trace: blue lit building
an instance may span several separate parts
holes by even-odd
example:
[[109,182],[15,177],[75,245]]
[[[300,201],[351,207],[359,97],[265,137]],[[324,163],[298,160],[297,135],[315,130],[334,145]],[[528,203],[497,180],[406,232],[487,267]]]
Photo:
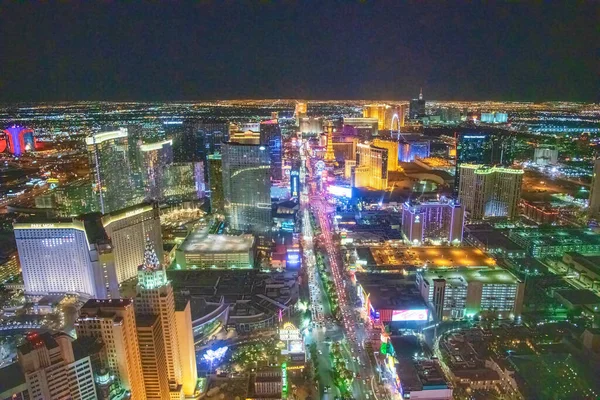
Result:
[[290,171],[290,193],[291,197],[296,198],[298,198],[300,193],[301,193],[300,182],[300,170],[296,168],[295,168]]
[[282,151],[282,137],[280,127],[277,120],[274,119],[261,122],[260,127],[260,144],[264,146],[268,146],[271,164],[271,169],[270,173],[271,179],[277,181],[282,180],[283,176]]
[[425,140],[410,140],[399,144],[399,157],[400,161],[405,162],[409,162],[414,161],[415,158],[425,158],[429,157],[430,151],[430,142]]

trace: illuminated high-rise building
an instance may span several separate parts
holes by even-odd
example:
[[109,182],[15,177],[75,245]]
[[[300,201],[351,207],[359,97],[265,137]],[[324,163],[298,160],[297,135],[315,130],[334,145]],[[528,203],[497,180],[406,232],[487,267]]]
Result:
[[443,198],[439,200],[425,201],[408,201],[403,204],[402,219],[402,232],[408,241],[414,244],[421,244],[425,243],[436,244],[450,244],[455,245],[461,243],[463,238],[464,215],[464,211],[459,202],[449,199]]
[[72,217],[80,215],[100,211],[98,199],[89,180],[83,180],[70,182],[68,184],[59,186],[49,192],[53,203],[53,207],[59,217]]
[[75,293],[95,297],[118,297],[119,293],[112,248],[101,223],[91,217],[87,219],[52,220],[36,223],[17,222],[13,226],[26,293],[33,295],[44,295],[52,293]]
[[260,145],[249,145],[233,143],[225,143],[222,148],[222,176],[225,211],[232,229],[243,231],[262,232],[270,231],[272,225],[270,166],[271,158],[267,147]]
[[356,167],[354,167],[354,187],[369,187],[378,190],[383,190],[387,189],[388,183],[388,149],[362,143],[357,145]]
[[277,120],[269,120],[267,121],[262,121],[260,125],[260,145],[267,146],[270,157],[271,167],[271,178],[276,181],[282,180],[283,176],[282,151],[282,137],[280,127]]
[[421,87],[420,93],[418,99],[411,99],[409,106],[409,113],[410,119],[417,119],[425,116],[426,112],[426,103],[423,97],[423,92]]
[[119,284],[138,275],[138,267],[143,259],[146,239],[150,239],[154,245],[159,258],[163,260],[162,237],[158,207],[152,205],[140,204],[102,216],[103,225],[112,243],[115,262],[116,274]]
[[157,400],[170,399],[170,390],[168,378],[168,373],[164,347],[163,334],[160,318],[154,315],[136,315],[136,326],[140,352],[141,363],[147,400]]
[[523,170],[517,169],[468,164],[462,164],[460,167],[459,198],[465,210],[471,220],[479,220],[491,217],[506,217],[512,220],[518,216],[518,204],[520,200]]
[[167,202],[177,202],[197,200],[204,197],[206,189],[205,167],[203,162],[187,162],[185,163],[174,163],[167,166],[164,172],[163,179],[163,199]]
[[208,188],[210,200],[211,210],[212,213],[223,213],[224,211],[223,173],[222,168],[222,157],[220,153],[216,153],[209,156],[207,160],[208,174]]
[[399,157],[400,161],[405,162],[411,162],[418,158],[425,158],[429,157],[430,153],[430,141],[421,139],[416,139],[410,138],[410,139],[405,136],[403,140],[399,144]]
[[388,171],[396,171],[398,168],[398,155],[399,153],[398,142],[394,141],[385,140],[377,139],[373,139],[373,145],[380,148],[384,148],[388,150],[388,155],[387,159],[388,163],[387,165]]
[[78,338],[87,337],[98,339],[104,344],[102,354],[108,373],[114,380],[111,387],[113,397],[130,395],[130,399],[146,399],[144,377],[142,368],[133,302],[129,299],[106,300],[92,299],[87,301],[80,310],[80,315],[76,323],[75,327]]
[[191,310],[190,300],[186,299],[180,298],[176,299],[175,310],[175,318],[178,341],[179,360],[181,369],[183,394],[188,398],[195,396],[198,378],[195,345],[193,333]]
[[144,188],[143,173],[144,173],[143,154],[140,150],[144,140],[145,134],[147,133],[142,125],[136,124],[131,124],[127,126],[128,161],[130,165],[132,182],[137,187]]
[[[67,334],[59,333],[53,335],[47,332],[40,334],[31,334],[26,337],[25,343],[18,347],[18,360],[26,379],[30,400],[65,399],[96,400],[97,398],[90,356],[75,356],[73,351],[72,340]],[[9,379],[8,375],[1,379]]]
[[132,169],[129,158],[128,132],[126,128],[119,128],[118,130],[96,133],[86,139],[90,165],[94,179],[94,188],[98,195],[101,213],[105,213],[139,203],[144,196],[132,177]]
[[[143,264],[139,266],[137,293],[135,301],[136,314],[157,316],[160,321],[163,345],[166,362],[166,367],[171,395],[177,397],[177,393],[182,393],[183,385],[182,365],[187,365],[191,362],[195,363],[195,351],[184,354],[180,353],[179,344],[180,338],[184,346],[187,342],[188,336],[193,334],[192,329],[182,332],[178,332],[174,294],[171,284],[167,279],[166,272],[162,264],[157,257],[151,242],[147,241],[145,248]],[[190,382],[186,382],[186,386],[190,387]],[[188,324],[191,328],[191,318]],[[185,379],[194,379],[189,376]]]
[[508,114],[504,112],[482,112],[481,115],[480,121],[483,123],[498,124],[507,123],[508,121]]
[[297,101],[295,106],[295,110],[294,115],[296,119],[296,121],[298,121],[302,118],[306,117],[307,111],[307,103],[304,101]]
[[469,131],[459,132],[456,139],[457,161],[457,165],[464,163],[493,165],[508,166],[512,164],[514,159],[514,137],[511,135],[493,132]]
[[165,174],[170,165],[173,163],[173,157],[172,140],[163,141],[149,144],[143,144],[140,146],[143,162],[142,161],[143,180],[145,191],[145,199],[151,201],[158,201],[164,199],[165,185]]
[[290,174],[290,193],[291,197],[295,198],[299,197],[301,192],[300,181],[300,169],[299,165],[296,165],[291,169]]
[[343,122],[343,136],[355,136],[360,138],[364,140],[370,140],[378,135],[378,125],[379,123],[377,118],[350,118],[344,117]]
[[398,116],[400,124],[400,128],[404,127],[405,126],[406,118],[408,114],[409,110],[409,104],[405,103],[404,103],[399,106],[398,112]]
[[488,131],[478,131],[466,130],[458,133],[456,137],[456,162],[455,185],[455,193],[457,193],[461,171],[460,166],[463,164],[471,164],[497,166],[511,166],[514,160],[514,151],[515,141],[513,136],[502,132]]
[[35,150],[36,141],[33,130],[28,128],[22,127],[17,125],[13,125],[3,131],[7,137],[8,147],[9,152],[14,155],[19,156],[25,152],[31,151]]
[[385,117],[386,109],[387,105],[383,104],[371,104],[363,106],[363,118],[372,118],[377,119],[378,123],[378,130],[385,130]]
[[229,123],[226,121],[214,120],[201,120],[191,119],[183,122],[180,128],[176,132],[173,138],[174,156],[175,162],[192,162],[205,161],[207,156],[216,152],[220,152],[221,144],[229,140]]
[[594,163],[591,188],[590,192],[588,210],[588,215],[592,218],[600,218],[600,158],[597,158]]
[[[376,128],[380,131],[390,131],[397,132],[404,124],[404,117],[406,110],[406,105],[373,104],[372,104],[363,106],[363,119],[376,119],[378,123]],[[346,117],[344,123],[350,125],[350,123],[346,123]],[[352,118],[347,119],[352,121]]]

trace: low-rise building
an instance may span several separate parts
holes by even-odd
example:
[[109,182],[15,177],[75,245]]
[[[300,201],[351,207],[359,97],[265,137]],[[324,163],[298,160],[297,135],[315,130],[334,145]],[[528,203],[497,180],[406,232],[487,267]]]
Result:
[[547,257],[558,256],[562,257],[566,252],[577,252],[583,255],[590,255],[600,253],[600,235],[588,228],[575,228],[552,227],[548,228],[512,229],[509,233],[509,238],[526,249],[531,256],[540,258]]
[[183,269],[209,268],[228,269],[234,269],[238,268],[243,269],[252,268],[254,264],[254,237],[250,234],[236,235],[210,234],[206,228],[189,234],[181,245],[176,249],[176,269]]
[[403,358],[399,358],[396,364],[396,383],[398,390],[403,398],[435,400],[449,400],[453,399],[453,390],[446,381],[438,362],[434,360],[413,361],[412,359]]

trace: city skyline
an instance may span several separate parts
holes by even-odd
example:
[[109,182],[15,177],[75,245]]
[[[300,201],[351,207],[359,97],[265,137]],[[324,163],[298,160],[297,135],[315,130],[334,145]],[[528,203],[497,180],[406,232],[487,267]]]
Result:
[[458,400],[600,400],[600,135],[600,77],[597,73],[598,4],[593,2],[504,2],[355,0],[337,1],[205,1],[197,2],[0,2],[0,47],[3,51],[0,90],[0,400],[398,400],[405,399]]
[[[6,3],[0,7],[5,55],[0,101],[147,100],[225,99],[240,98],[377,99],[416,98],[421,87],[427,99],[546,101],[551,100],[598,101],[598,80],[593,43],[598,40],[598,32],[594,30],[597,5],[592,2],[569,4],[518,3],[474,4],[463,2],[423,4],[355,1],[344,4],[276,3],[265,2],[236,4],[203,3],[174,7],[161,4],[70,4]],[[26,32],[18,27],[29,26]]]

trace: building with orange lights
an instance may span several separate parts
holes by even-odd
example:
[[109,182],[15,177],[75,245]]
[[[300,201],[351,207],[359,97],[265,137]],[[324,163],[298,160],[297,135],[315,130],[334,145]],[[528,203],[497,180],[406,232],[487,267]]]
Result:
[[366,144],[357,144],[356,165],[354,172],[353,187],[368,187],[377,190],[385,190],[388,186],[388,149]]
[[[72,399],[93,400],[97,398],[91,361],[89,356],[75,355],[73,349],[72,338],[66,334],[62,333],[53,334],[44,333],[42,334],[32,334],[27,336],[25,343],[18,347],[18,360],[27,383],[29,399],[35,400],[40,399]],[[2,376],[3,379],[8,377]]]
[[363,106],[363,118],[375,118],[378,122],[378,130],[384,130],[397,131],[404,126],[404,118],[406,111],[406,105],[372,104]]
[[[182,366],[188,366],[195,363],[195,352],[182,352],[180,348],[180,340],[185,348],[189,347],[189,338],[193,336],[191,325],[191,314],[187,313],[187,321],[184,308],[184,314],[177,319],[173,287],[167,279],[166,272],[155,252],[152,243],[148,241],[145,248],[144,263],[139,267],[138,276],[137,294],[135,300],[135,308],[137,316],[153,316],[157,318],[160,326],[160,335],[161,345],[156,350],[162,349],[164,360],[155,354],[146,355],[150,364],[165,363],[165,369],[168,379],[170,398],[181,398],[185,395],[193,395],[197,378],[193,372],[186,374],[185,388],[190,388],[190,393],[184,393],[183,370]],[[147,325],[142,329],[144,341],[153,342],[155,334],[158,329],[151,320],[145,319]],[[158,382],[155,378],[153,384],[156,392],[160,392]]]
[[540,224],[551,224],[556,223],[559,217],[559,213],[558,209],[552,207],[549,203],[543,202],[531,202],[523,200],[521,203],[523,210],[523,214],[528,218]]
[[92,299],[86,302],[80,310],[80,315],[75,325],[76,332],[78,337],[91,337],[101,340],[104,344],[104,350],[102,356],[105,368],[114,381],[111,388],[111,392],[125,394],[129,392],[132,399],[145,399],[146,395],[144,383],[144,377],[141,360],[133,301],[129,299],[107,300]]

